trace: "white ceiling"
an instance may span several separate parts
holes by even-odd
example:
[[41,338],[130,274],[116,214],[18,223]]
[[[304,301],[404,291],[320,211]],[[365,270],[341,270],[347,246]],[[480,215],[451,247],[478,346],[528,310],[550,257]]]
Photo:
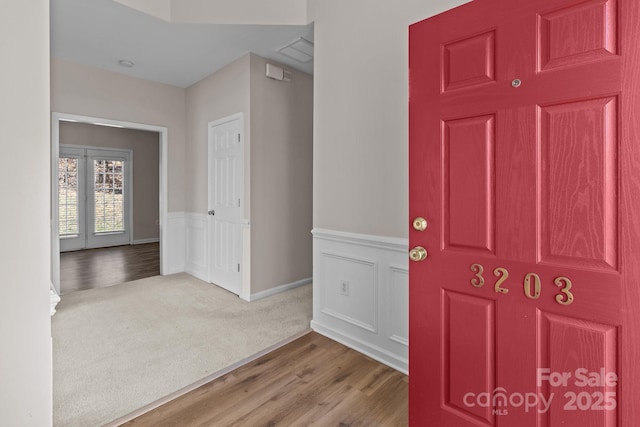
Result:
[[[182,87],[190,86],[247,53],[252,52],[309,74],[313,74],[313,61],[305,64],[296,62],[276,51],[301,36],[313,42],[313,26],[226,25],[169,23],[110,0],[51,0],[51,52],[52,56],[145,79]],[[132,68],[124,68],[118,65],[120,59],[133,61],[136,65]]]

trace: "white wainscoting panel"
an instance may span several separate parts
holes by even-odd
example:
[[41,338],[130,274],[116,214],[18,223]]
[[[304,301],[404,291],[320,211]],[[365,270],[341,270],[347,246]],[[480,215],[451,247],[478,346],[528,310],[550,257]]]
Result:
[[408,240],[319,229],[313,229],[314,268],[313,275],[313,319],[311,325],[315,331],[344,344],[404,373],[408,373]]
[[166,224],[167,230],[166,235],[168,241],[162,241],[162,250],[168,252],[168,258],[167,265],[163,265],[163,275],[180,273],[185,271],[185,254],[186,250],[185,227],[185,216],[184,212],[171,212],[167,214]]
[[351,256],[328,252],[320,252],[320,270],[324,272],[323,285],[316,296],[320,299],[322,313],[336,318],[374,333],[378,332],[377,321],[377,307],[379,286],[377,273],[378,267],[376,260],[363,259]]
[[189,213],[185,213],[185,272],[186,272],[203,281],[208,282],[207,258],[208,218],[207,214]]
[[409,301],[409,276],[406,267],[390,266],[389,267],[389,279],[388,294],[384,297],[388,298],[389,302],[386,315],[390,321],[390,339],[408,347],[408,323]]

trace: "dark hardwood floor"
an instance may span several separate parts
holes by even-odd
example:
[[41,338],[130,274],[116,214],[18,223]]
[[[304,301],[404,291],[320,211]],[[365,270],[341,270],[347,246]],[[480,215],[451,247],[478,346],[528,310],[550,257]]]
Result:
[[61,294],[82,290],[93,289],[153,276],[160,275],[159,243],[147,243],[149,244],[131,245],[93,249],[60,253],[60,278]]
[[132,427],[141,426],[213,426],[217,427],[236,426],[250,427],[297,426],[345,427],[350,426],[401,427],[407,425],[408,397],[408,380],[407,376],[338,343],[315,333],[309,333],[301,338],[242,367],[229,373],[123,425]]

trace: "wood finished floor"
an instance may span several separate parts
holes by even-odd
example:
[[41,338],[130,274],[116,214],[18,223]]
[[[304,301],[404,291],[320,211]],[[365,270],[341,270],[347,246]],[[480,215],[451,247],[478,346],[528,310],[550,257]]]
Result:
[[308,426],[337,427],[401,427],[407,425],[408,403],[408,377],[334,341],[315,333],[310,333],[295,341],[129,422],[122,425],[132,427],[207,426],[224,427],[231,426],[254,427]]
[[60,253],[60,275],[61,295],[74,291],[85,290],[109,286],[129,281],[160,275],[159,243],[149,243],[145,244],[120,246],[115,247],[92,249]]

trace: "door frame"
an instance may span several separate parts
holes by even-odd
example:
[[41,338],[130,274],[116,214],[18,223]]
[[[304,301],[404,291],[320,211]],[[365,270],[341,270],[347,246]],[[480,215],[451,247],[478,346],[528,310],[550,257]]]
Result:
[[[250,280],[251,259],[250,256],[250,215],[248,209],[249,189],[248,184],[250,181],[247,154],[249,151],[246,146],[244,113],[240,112],[212,121],[208,122],[207,127],[207,207],[212,206],[213,202],[210,198],[210,193],[209,189],[212,181],[212,166],[209,161],[211,132],[214,127],[233,121],[239,120],[240,124],[240,130],[242,169],[242,191],[241,189],[242,211],[240,224],[241,226],[241,261],[240,276],[241,285],[239,297],[246,301],[250,301],[251,297]],[[210,281],[211,273],[212,233],[209,216],[207,216],[207,281]]]
[[150,131],[159,133],[159,195],[160,257],[160,275],[169,270],[169,253],[164,247],[164,243],[168,241],[168,230],[166,226],[168,211],[168,128],[159,126],[130,122],[73,114],[52,112],[51,121],[51,221],[51,282],[56,293],[60,295],[60,252],[59,235],[58,202],[58,188],[56,184],[58,179],[58,169],[57,165],[59,154],[60,136],[59,132],[60,126],[60,121],[66,121]]

